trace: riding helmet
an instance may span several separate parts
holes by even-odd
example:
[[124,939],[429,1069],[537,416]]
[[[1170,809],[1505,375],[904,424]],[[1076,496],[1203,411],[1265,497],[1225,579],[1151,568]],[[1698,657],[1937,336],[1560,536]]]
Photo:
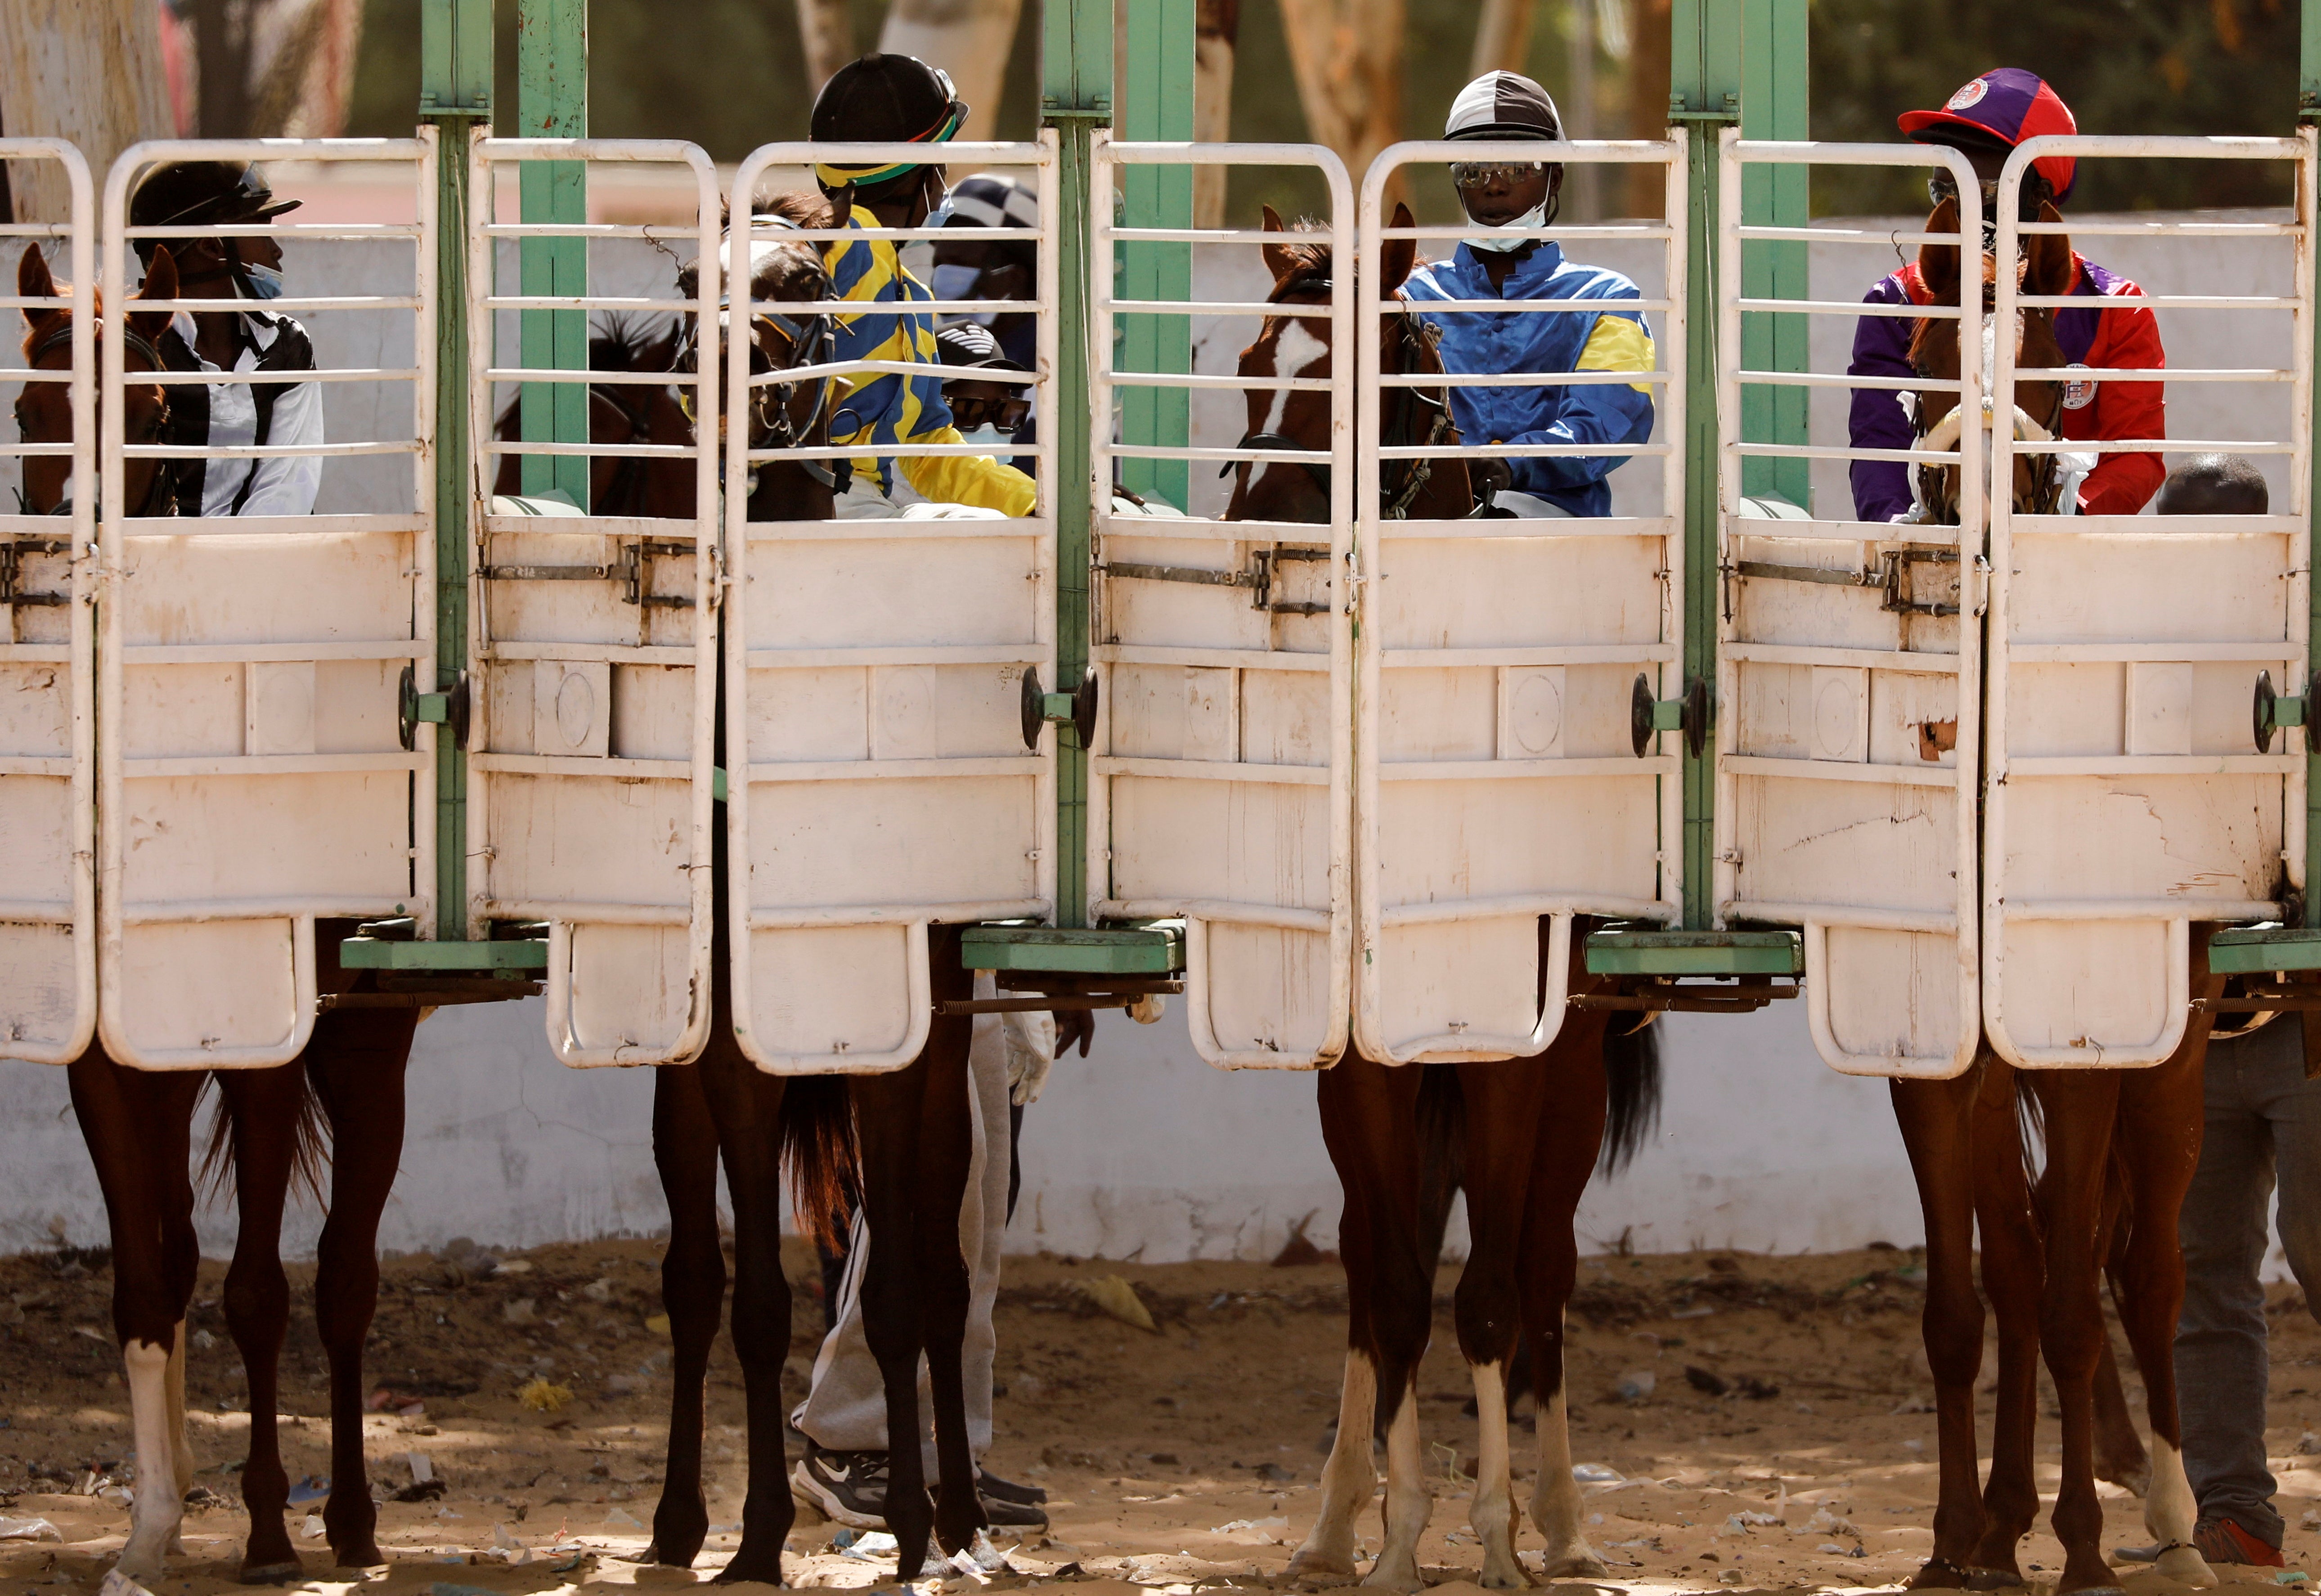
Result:
[[1513,71],[1493,70],[1473,80],[1457,95],[1445,122],[1445,140],[1562,140],[1561,117],[1550,93],[1538,82]]
[[[2010,150],[2028,139],[2049,134],[2069,135],[2077,131],[2074,115],[2054,89],[2036,74],[2017,67],[1989,70],[1958,88],[1939,110],[1907,112],[1897,120],[1900,131],[1917,142],[1959,147],[1964,150]],[[2076,160],[2069,155],[2046,155],[2032,163],[2047,183],[2057,204],[2068,198],[2076,178]]]
[[[942,143],[954,138],[970,112],[958,98],[948,74],[908,54],[873,52],[841,68],[822,88],[810,116],[810,137],[816,141]],[[814,169],[824,192],[832,194],[851,185],[860,199],[877,200],[916,177],[927,163],[908,162],[865,164],[818,163]]]

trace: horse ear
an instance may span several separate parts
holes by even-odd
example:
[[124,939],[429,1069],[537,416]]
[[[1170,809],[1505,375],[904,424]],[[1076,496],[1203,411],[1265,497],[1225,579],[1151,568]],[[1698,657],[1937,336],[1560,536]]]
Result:
[[[1961,251],[1957,246],[1928,242],[1921,245],[1918,260],[1921,277],[1935,303],[1952,304],[1959,304]],[[1929,233],[1956,233],[1959,226],[1959,207],[1954,198],[1944,198],[1934,207],[1924,230]]]
[[[2067,234],[2038,234],[2027,240],[2027,260],[2023,293],[2039,295],[2061,295],[2070,293],[2077,272],[2071,244]],[[2045,223],[2061,223],[2061,213],[2052,203],[2043,202],[2039,219]]]
[[[1261,247],[1261,254],[1265,264],[1276,281],[1279,282],[1297,268],[1297,258],[1286,248],[1268,243]],[[1289,231],[1271,204],[1264,204],[1262,208],[1263,231],[1271,233],[1281,233]]]
[[[1408,277],[1415,262],[1416,240],[1398,239],[1385,241],[1380,257],[1381,278],[1378,290],[1381,297],[1396,291]],[[1392,229],[1406,229],[1415,225],[1414,216],[1406,203],[1398,202],[1388,224]]]
[[[133,300],[171,300],[177,297],[179,283],[173,258],[167,247],[157,245],[143,283]],[[130,330],[149,341],[157,340],[168,325],[175,313],[159,311],[133,313],[127,317]]]
[[[21,298],[43,299],[56,297],[56,284],[45,258],[37,244],[28,244],[20,260],[16,289]],[[26,306],[22,313],[33,335],[41,335],[68,313],[54,306]]]

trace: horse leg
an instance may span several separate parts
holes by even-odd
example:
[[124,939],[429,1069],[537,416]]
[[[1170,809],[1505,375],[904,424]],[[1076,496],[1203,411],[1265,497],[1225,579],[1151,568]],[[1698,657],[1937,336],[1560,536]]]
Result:
[[330,1369],[332,1490],[322,1513],[330,1546],[339,1567],[366,1567],[386,1562],[376,1542],[377,1510],[369,1490],[363,1434],[363,1347],[376,1312],[378,1284],[377,1232],[399,1166],[405,1128],[405,1077],[418,1017],[416,1009],[349,1009],[321,1015],[306,1054],[307,1076],[333,1135],[330,1202],[317,1251],[316,1322]]
[[289,1328],[289,1291],[280,1259],[281,1223],[297,1158],[298,1126],[305,1089],[304,1067],[296,1062],[271,1069],[220,1072],[221,1111],[231,1142],[238,1220],[236,1244],[222,1295],[227,1324],[243,1362],[248,1388],[250,1428],[241,1483],[250,1528],[240,1577],[244,1583],[297,1578],[302,1565],[284,1525],[289,1482],[280,1457],[278,1424],[280,1354]]
[[[913,1278],[920,1250],[915,1240],[919,1119],[924,1078],[939,1051],[932,1030],[926,1047],[913,1064],[898,1071],[850,1078],[859,1141],[867,1251],[859,1294],[865,1341],[879,1367],[887,1412],[888,1481],[885,1516],[898,1547],[898,1578],[913,1581],[923,1565],[934,1520],[933,1504],[927,1492],[917,1386],[918,1364],[924,1347],[924,1283]],[[967,1028],[966,1017],[935,1017],[933,1030]],[[955,1248],[956,1213],[948,1218]]]
[[1927,1290],[1921,1330],[1936,1388],[1939,1462],[1939,1493],[1931,1555],[1910,1582],[1911,1588],[1966,1588],[1982,1526],[1973,1403],[1982,1350],[1983,1308],[1973,1280],[1973,1111],[1984,1054],[1976,1066],[1952,1081],[1893,1080],[1889,1091],[1919,1193],[1927,1237]]
[[114,1258],[113,1319],[129,1388],[140,1489],[132,1501],[131,1530],[115,1566],[132,1579],[158,1579],[179,1538],[182,1495],[167,1488],[177,1477],[183,1439],[168,1431],[168,1369],[192,1289],[177,1254],[191,1228],[190,1123],[202,1077],[197,1072],[136,1072],[115,1065],[96,1043],[68,1069],[71,1100],[105,1198]]
[[[785,1081],[757,1070],[741,1052],[729,1023],[713,1024],[711,1042],[693,1066],[715,1124],[733,1203],[734,1251],[733,1336],[744,1382],[748,1468],[741,1546],[717,1579],[781,1584],[784,1543],[796,1515],[787,1476],[781,1378],[790,1343],[792,1301],[780,1255],[780,1131]],[[703,1322],[693,1326],[704,1364],[715,1328],[714,1305],[705,1300],[694,1305]],[[713,1208],[707,1246],[715,1247]]]
[[2102,1511],[2093,1483],[2092,1379],[2105,1330],[2098,1293],[2100,1260],[2097,1248],[2103,1192],[2124,1071],[2044,1070],[2029,1075],[2044,1113],[2048,1158],[2037,1192],[2047,1248],[2039,1338],[2062,1411],[2062,1478],[2051,1523],[2065,1551],[2065,1568],[2055,1588],[2059,1595],[2119,1588],[2101,1552]]
[[[2153,1474],[2149,1459],[2129,1410],[2112,1338],[2107,1333],[2100,1347],[2093,1389],[2096,1478],[2123,1486],[2139,1497],[2148,1497]],[[2114,1301],[2125,1322],[2128,1312],[2127,1256],[2133,1217],[2126,1210],[2126,1186],[2119,1161],[2114,1160],[2107,1173],[2104,1202],[2103,1238],[2098,1244],[2106,1258],[2105,1274],[2110,1283]]]
[[708,1519],[701,1472],[705,1427],[706,1367],[721,1318],[726,1278],[717,1225],[718,1132],[696,1066],[668,1066],[655,1070],[653,1156],[670,1213],[670,1231],[661,1269],[664,1306],[671,1320],[672,1396],[663,1490],[653,1519],[649,1560],[668,1566],[689,1568],[706,1536]]
[[2043,1274],[2043,1252],[2024,1153],[2013,1066],[1988,1051],[1980,1059],[1971,1133],[1974,1208],[1981,1238],[1981,1275],[1998,1325],[1998,1382],[1990,1474],[1981,1499],[1981,1533],[1967,1565],[1971,1582],[1976,1589],[2007,1589],[2023,1583],[2016,1548],[2035,1522],[2039,1503],[2034,1464],[2039,1290]]
[[1364,1585],[1411,1592],[1424,1588],[1416,1560],[1417,1546],[1430,1517],[1432,1499],[1424,1476],[1415,1392],[1418,1369],[1431,1335],[1433,1262],[1419,1256],[1416,1153],[1409,1130],[1422,1073],[1348,1059],[1333,1068],[1333,1074],[1354,1067],[1388,1075],[1383,1083],[1371,1083],[1379,1100],[1399,1109],[1385,1120],[1366,1120],[1364,1129],[1392,1136],[1394,1168],[1383,1199],[1369,1209],[1375,1256],[1380,1262],[1371,1306],[1372,1353],[1379,1404],[1392,1414],[1387,1426],[1387,1483],[1383,1544]]
[[2122,1320],[2145,1382],[2153,1447],[2151,1486],[2145,1497],[2145,1523],[2161,1547],[2157,1568],[2163,1576],[2192,1586],[2214,1585],[2217,1578],[2192,1542],[2198,1510],[2185,1472],[2172,1348],[2185,1292],[2185,1267],[2179,1234],[2180,1211],[2200,1156],[2207,1020],[2196,1012],[2184,1046],[2166,1064],[2133,1073],[2121,1084],[2116,1165],[2126,1184],[2125,1252],[2121,1258],[2119,1306]]
[[[953,1555],[969,1546],[984,1520],[965,1402],[964,1356],[972,1282],[960,1230],[979,1140],[971,1072],[974,1020],[961,1017],[959,1023],[931,1030],[917,1108],[920,1116],[916,1242],[923,1329],[938,1469],[934,1528],[941,1550]],[[960,962],[959,927],[932,927],[933,999],[936,1003],[973,998],[974,976]]]
[[[1392,1253],[1393,1212],[1408,1212],[1415,1233],[1419,1159],[1408,1136],[1424,1073],[1422,1069],[1384,1067],[1351,1050],[1337,1065],[1316,1074],[1317,1103],[1324,1138],[1344,1193],[1340,1243],[1349,1289],[1349,1338],[1336,1437],[1322,1476],[1322,1498],[1314,1527],[1289,1562],[1289,1576],[1354,1573],[1357,1520],[1377,1488],[1372,1446],[1380,1391],[1388,1387],[1380,1378],[1385,1301],[1392,1295],[1410,1296],[1414,1280],[1424,1314],[1431,1319],[1432,1263],[1417,1257],[1415,1238],[1406,1256]],[[1415,1413],[1408,1445],[1415,1454]]]

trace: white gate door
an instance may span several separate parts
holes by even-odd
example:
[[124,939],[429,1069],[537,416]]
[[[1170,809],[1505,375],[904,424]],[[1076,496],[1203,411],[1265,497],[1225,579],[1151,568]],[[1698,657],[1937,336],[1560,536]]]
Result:
[[[2187,1018],[2189,922],[2277,918],[2302,883],[2305,757],[2299,747],[2259,753],[2251,732],[2251,691],[2260,669],[2301,688],[2307,667],[2308,501],[2315,190],[2313,131],[2292,138],[2045,137],[2026,141],[2007,162],[1998,196],[1999,260],[2043,233],[2063,232],[2098,258],[2107,240],[2189,240],[2164,256],[2167,280],[2144,285],[2169,345],[2171,397],[2207,396],[2212,383],[2255,385],[2254,439],[2171,438],[2169,458],[2221,450],[2274,466],[2271,515],[2036,515],[2015,512],[2004,494],[1992,503],[1989,787],[1985,839],[1984,1017],[1994,1047],[2025,1067],[2136,1066],[2165,1060],[2180,1042]],[[2018,223],[2016,195],[2030,161],[2056,153],[2089,160],[2168,159],[2284,162],[2295,175],[2297,219],[2282,224],[2209,222]],[[2004,425],[1994,431],[1995,479],[2057,455],[2075,466],[2153,449],[2139,440],[2019,440]],[[1994,363],[1997,392],[2009,394],[2017,377],[2067,382],[2066,406],[2142,370],[2020,368],[2012,338],[2000,337]],[[2198,240],[2287,239],[2250,292],[2214,292],[2224,257]],[[2087,296],[2026,295],[2001,270],[1995,308],[2001,329],[2023,314],[2086,314]],[[2258,346],[2288,358],[2262,367],[2221,366],[2201,353],[2254,316]]]
[[[491,140],[473,144],[469,265],[472,445],[477,498],[471,569],[469,764],[469,935],[484,937],[494,920],[548,922],[547,1031],[558,1056],[569,1066],[646,1065],[689,1060],[706,1042],[710,1020],[714,745],[719,585],[717,440],[678,409],[682,394],[698,417],[715,414],[715,338],[704,336],[697,367],[583,373],[526,367],[519,351],[518,318],[526,311],[605,313],[625,316],[650,354],[661,354],[663,337],[718,323],[721,202],[715,166],[698,147],[673,141]],[[658,168],[680,213],[669,223],[495,222],[497,185],[526,162],[582,162],[588,171]],[[496,425],[522,384],[587,385],[591,443],[503,442]],[[498,292],[517,272],[517,240],[558,239],[593,244],[586,294]],[[590,504],[496,492],[505,459],[587,458]],[[699,263],[696,298],[679,296],[679,265]]]
[[[1537,145],[1415,142],[1383,150],[1366,175],[1361,201],[1361,293],[1356,310],[1365,403],[1355,498],[1362,596],[1357,724],[1361,942],[1355,1038],[1367,1056],[1397,1063],[1528,1056],[1544,1048],[1565,1011],[1571,920],[1580,914],[1670,922],[1679,917],[1680,772],[1672,739],[1639,757],[1632,736],[1632,697],[1640,675],[1655,699],[1677,696],[1681,644],[1686,150],[1673,141],[1559,144],[1561,163],[1661,168],[1665,220],[1609,225],[1557,223],[1542,232],[1575,261],[1625,271],[1642,296],[1434,297],[1415,310],[1375,292],[1389,240],[1451,240],[1491,231],[1473,224],[1388,229],[1382,195],[1395,169],[1416,162],[1534,159]],[[1443,323],[1456,316],[1599,316],[1606,310],[1642,313],[1658,349],[1650,370],[1497,370],[1451,378],[1456,386],[1629,385],[1649,395],[1656,413],[1650,442],[1596,444],[1464,437],[1460,443],[1374,446],[1388,415],[1414,389],[1441,391],[1444,378],[1385,371],[1386,324],[1400,315]],[[1423,459],[1550,459],[1621,456],[1611,513],[1582,516],[1535,494],[1510,495],[1511,519],[1424,519],[1388,516],[1380,494]],[[1545,917],[1552,931],[1543,970],[1538,922]]]
[[[1320,146],[1116,142],[1098,134],[1091,182],[1091,345],[1095,479],[1095,660],[1101,688],[1089,784],[1090,920],[1186,919],[1186,995],[1191,1037],[1201,1057],[1219,1067],[1313,1068],[1334,1063],[1347,1042],[1352,969],[1352,624],[1349,608],[1355,461],[1352,185],[1336,156]],[[1137,164],[1313,168],[1327,186],[1328,217],[1304,237],[1257,230],[1123,227],[1112,222],[1122,167]],[[1240,461],[1250,484],[1265,472],[1327,472],[1329,524],[1150,514],[1109,492],[1117,459],[1187,459],[1199,479]],[[1236,430],[1279,434],[1295,394],[1326,394],[1327,448],[1162,446],[1115,441],[1118,395],[1134,386],[1225,394]],[[1219,365],[1243,343],[1275,337],[1277,376],[1242,378],[1225,367],[1194,375],[1120,370],[1115,315],[1219,317]],[[1117,299],[1114,245],[1134,241],[1242,246],[1196,256],[1192,302]],[[1267,241],[1326,246],[1328,276],[1289,304],[1268,303],[1269,278],[1251,249]],[[1264,422],[1242,425],[1241,407],[1251,392],[1270,394]]]
[[[0,138],[0,160],[55,164],[68,179],[69,210],[62,221],[0,223],[11,248],[0,263],[0,304],[9,306],[7,348],[40,316],[45,330],[32,349],[38,371],[0,370],[25,411],[69,417],[71,442],[0,442],[0,460],[14,459],[8,485],[23,494],[32,475],[64,474],[60,508],[39,514],[13,494],[14,512],[0,512],[0,609],[8,630],[0,639],[0,850],[10,861],[11,884],[0,892],[0,1055],[43,1063],[68,1064],[87,1047],[96,1019],[96,905],[95,853],[95,658],[87,552],[96,539],[96,439],[95,312],[97,280],[94,198],[90,174],[77,150],[58,139]],[[55,283],[52,296],[26,298],[16,294],[20,259],[32,249],[44,252]],[[68,334],[45,319],[59,311],[71,315]],[[45,490],[36,501],[45,512],[52,503]]]
[[[205,374],[155,374],[123,337],[102,340],[101,577],[98,714],[102,1038],[113,1058],[137,1068],[205,1068],[278,1066],[303,1049],[315,1015],[317,918],[432,913],[433,743],[428,727],[405,748],[398,729],[399,685],[405,667],[433,660],[434,139],[418,140],[159,141],[132,146],[113,166],[104,195],[104,299],[115,321],[137,289],[131,240],[267,235],[283,241],[291,291],[265,307],[307,323],[319,368],[298,374],[329,414],[348,415],[341,384],[374,394],[368,438],[201,446],[124,441],[118,417],[158,386],[174,401]],[[127,227],[126,205],[137,180],[159,163],[184,159],[360,166],[387,177],[382,187],[409,220],[362,223],[286,216],[262,224]],[[261,514],[273,478],[252,483],[251,513],[235,515],[216,485],[314,457],[323,460],[320,509],[330,511],[336,473],[361,483],[360,512]],[[169,515],[162,470],[203,473],[205,514]],[[145,301],[157,315],[212,310],[215,299]],[[386,292],[335,294],[333,277],[359,273]],[[210,387],[214,427],[231,389]],[[347,349],[375,354],[333,365]],[[375,483],[364,462],[385,456]]]
[[[725,646],[733,1016],[737,1040],[757,1066],[776,1074],[869,1073],[906,1066],[923,1048],[931,1018],[930,924],[1052,915],[1054,893],[1054,731],[1044,727],[1027,748],[1022,701],[1027,668],[1054,687],[1054,398],[1059,195],[1053,132],[1035,144],[950,143],[942,153],[953,172],[1028,173],[1039,201],[1037,302],[933,302],[915,249],[901,251],[918,313],[1032,312],[1039,317],[1038,446],[1039,500],[1030,515],[1010,518],[910,501],[905,463],[987,455],[989,446],[952,442],[752,449],[742,425],[728,429],[725,480],[739,484],[762,463],[852,463],[854,519],[749,521],[742,493],[728,494],[725,548],[732,585]],[[926,156],[925,145],[792,144],[760,148],[733,178],[732,292],[736,329],[770,313],[860,326],[861,301],[751,302],[748,267],[752,244],[866,242],[862,231],[742,223],[761,194],[784,186],[812,190],[811,162],[897,162]],[[727,414],[747,415],[759,390],[790,395],[803,380],[834,380],[822,418],[848,438],[885,380],[926,383],[932,358],[868,358],[796,365],[751,377],[749,339],[730,340]],[[921,229],[882,231],[878,241],[1024,240],[1021,229]],[[878,475],[898,485],[892,500],[864,502]]]
[[[1980,391],[1980,340],[1963,339],[1959,380],[1743,369],[1742,314],[1773,311],[1853,323],[1865,315],[1956,322],[1955,305],[1752,299],[1740,295],[1748,243],[1799,242],[1830,251],[1865,284],[1893,267],[1894,253],[1980,232],[1980,188],[1964,157],[1938,148],[1743,141],[1729,131],[1721,142],[1720,279],[1727,286],[1717,347],[1721,470],[1715,847],[1716,922],[1802,926],[1809,1028],[1823,1060],[1844,1074],[1947,1078],[1969,1067],[1980,1036],[1976,974],[1979,627],[1959,612],[1977,613],[1984,508],[1980,492],[1960,492],[1958,526],[1858,521],[1848,478],[1828,468],[1804,506],[1747,494],[1743,472],[1752,458],[1923,466],[1957,460],[1965,483],[1980,483],[1986,436],[1980,423],[1964,425],[1954,454],[1745,439],[1743,391],[1834,390],[1901,406],[1905,391],[1944,409]],[[1743,173],[1785,164],[1948,170],[1968,211],[1958,234],[1741,224]],[[1817,420],[1843,427],[1846,414],[1833,408]]]

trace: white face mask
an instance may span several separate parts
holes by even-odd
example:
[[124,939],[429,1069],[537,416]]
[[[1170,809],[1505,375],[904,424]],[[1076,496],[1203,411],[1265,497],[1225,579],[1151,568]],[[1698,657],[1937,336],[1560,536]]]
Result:
[[962,441],[970,444],[982,444],[994,447],[1012,445],[1014,439],[993,423],[987,422],[975,428],[962,431],[960,435]]
[[1546,201],[1513,220],[1496,225],[1501,231],[1464,240],[1470,249],[1495,253],[1513,251],[1536,240],[1536,236],[1515,231],[1541,227],[1546,220]]
[[[975,298],[982,274],[979,268],[963,265],[935,265],[931,275],[931,291],[937,301],[962,301]],[[968,313],[945,315],[944,321],[963,320],[988,327],[997,320],[993,313]]]

